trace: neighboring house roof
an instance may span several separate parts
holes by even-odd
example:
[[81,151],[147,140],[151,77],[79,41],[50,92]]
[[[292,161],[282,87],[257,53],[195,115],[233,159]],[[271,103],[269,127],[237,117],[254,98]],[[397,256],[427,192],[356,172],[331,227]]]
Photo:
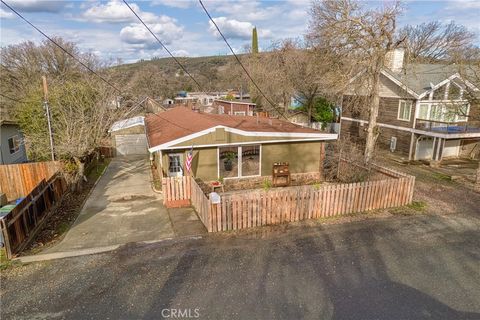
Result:
[[231,104],[238,104],[253,105],[257,105],[254,103],[249,101],[241,100],[243,101],[235,100],[231,101],[229,100],[215,99],[214,101],[226,103]]
[[324,140],[333,140],[337,138],[336,134],[319,133],[319,131],[299,126],[286,121],[275,119],[247,116],[234,116],[223,114],[212,114],[196,112],[184,107],[176,107],[163,113],[152,115],[148,115],[145,120],[148,143],[151,152],[165,148],[181,140],[187,140],[194,137],[214,131],[218,128],[223,128],[227,131],[242,135],[251,136],[279,137],[292,138]]
[[463,81],[458,73],[458,68],[456,65],[434,64],[407,64],[401,71],[395,72],[387,68],[383,69],[383,74],[389,78],[397,84],[415,97],[418,98],[423,96],[432,89],[432,85],[435,86],[449,79],[453,79],[457,78]]
[[118,121],[113,124],[110,129],[109,132],[113,132],[132,127],[140,125],[145,125],[144,118],[143,116],[136,116],[138,117],[133,117],[131,118]]

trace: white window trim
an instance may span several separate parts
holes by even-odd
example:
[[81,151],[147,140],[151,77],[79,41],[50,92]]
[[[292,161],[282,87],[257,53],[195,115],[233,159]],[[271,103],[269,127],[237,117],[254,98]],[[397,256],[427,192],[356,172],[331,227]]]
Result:
[[244,111],[235,111],[234,114],[235,115],[241,116],[245,116],[246,114],[246,112]]
[[170,175],[170,156],[179,156],[179,161],[180,161],[179,165],[181,176],[184,176],[185,171],[184,168],[184,153],[180,152],[176,152],[178,153],[167,153],[167,161],[168,159],[167,168],[167,175],[171,176]]
[[[408,122],[410,122],[411,118],[412,105],[413,105],[412,101],[408,100],[399,100],[399,102],[397,114],[397,120]],[[402,118],[401,119],[400,114],[402,102],[409,105],[409,115],[408,119]]]
[[[454,103],[463,104],[467,104],[467,110],[465,120],[459,120],[459,117],[464,117],[456,114],[454,119],[452,123],[469,121],[468,120],[470,109],[470,104],[465,100],[428,100],[426,101],[421,101],[418,106],[418,110],[416,110],[416,118],[420,120],[434,121],[445,122],[445,113],[446,115],[445,109],[447,108],[447,104],[456,104]],[[440,105],[442,108],[442,116],[440,120],[436,119],[431,119],[430,117],[432,105]],[[422,104],[428,105],[427,110],[427,119],[419,118],[420,108]]]
[[[238,145],[237,148],[238,161],[237,170],[237,176],[235,177],[223,177],[224,180],[233,179],[237,179],[248,178],[257,177],[261,176],[262,168],[261,164],[262,164],[262,144],[250,143],[247,145]],[[242,147],[244,146],[259,146],[259,174],[255,175],[251,175],[245,176],[242,175]],[[222,147],[217,147],[217,178],[220,179],[220,164],[221,166],[220,157],[220,148]],[[236,146],[231,146],[234,147]]]
[[16,153],[20,152],[21,146],[21,141],[18,145],[18,147],[16,151],[12,153],[10,152],[10,148],[9,141],[11,138],[14,142],[16,137],[20,142],[20,138],[18,134],[14,134],[16,135],[13,135],[7,139],[7,143],[9,151],[9,154],[12,155],[16,154]]

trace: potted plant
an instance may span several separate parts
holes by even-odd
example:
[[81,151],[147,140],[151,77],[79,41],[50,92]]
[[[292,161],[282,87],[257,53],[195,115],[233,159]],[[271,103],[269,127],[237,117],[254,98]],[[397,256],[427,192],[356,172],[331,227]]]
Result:
[[225,171],[231,171],[233,168],[233,160],[234,160],[236,156],[234,152],[228,152],[224,154],[224,165]]

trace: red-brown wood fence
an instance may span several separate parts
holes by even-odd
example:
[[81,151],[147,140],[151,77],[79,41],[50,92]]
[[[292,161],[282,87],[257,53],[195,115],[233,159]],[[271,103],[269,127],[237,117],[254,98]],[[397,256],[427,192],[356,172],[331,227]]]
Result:
[[268,191],[260,190],[245,190],[240,193],[222,193],[220,204],[212,204],[205,195],[192,177],[163,178],[165,204],[182,202],[183,206],[187,205],[189,200],[209,232],[236,230],[260,226],[311,219],[322,218],[406,205],[412,202],[415,181],[415,177],[382,167],[376,166],[375,169],[390,177],[379,180],[354,183],[324,185],[318,188],[310,186],[275,188]]
[[0,218],[0,227],[7,255],[7,259],[23,250],[28,243],[33,239],[44,223],[51,212],[51,207],[59,201],[67,188],[66,181],[58,174],[56,174],[47,181],[42,179],[37,185],[15,208],[2,218]]
[[40,162],[20,164],[0,165],[0,193],[5,193],[8,201],[11,201],[29,194],[41,181],[50,179],[53,175],[59,171],[60,167],[60,163],[58,162],[48,161],[50,162]]

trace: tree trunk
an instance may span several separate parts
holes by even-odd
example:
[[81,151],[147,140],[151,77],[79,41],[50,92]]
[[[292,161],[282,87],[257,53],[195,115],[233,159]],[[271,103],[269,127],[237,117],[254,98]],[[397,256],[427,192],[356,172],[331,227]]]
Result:
[[78,157],[74,157],[75,164],[77,165],[77,173],[74,181],[73,184],[74,191],[81,191],[83,187],[83,183],[85,172],[85,165]]
[[381,63],[377,62],[376,70],[373,74],[372,80],[372,88],[370,94],[369,120],[368,125],[366,142],[364,156],[364,161],[367,166],[372,159],[374,152],[376,141],[379,133],[378,131],[377,120],[379,109],[380,98],[379,94],[380,84],[380,77]]
[[476,173],[476,177],[475,190],[478,192],[480,192],[480,160],[479,163]]

